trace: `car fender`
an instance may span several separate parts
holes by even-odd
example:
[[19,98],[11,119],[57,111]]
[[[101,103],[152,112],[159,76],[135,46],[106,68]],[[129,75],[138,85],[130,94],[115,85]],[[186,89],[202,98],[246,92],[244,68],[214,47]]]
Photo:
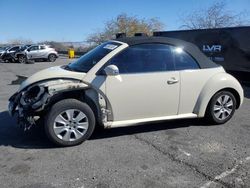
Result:
[[86,103],[90,105],[92,109],[93,106],[94,107],[93,111],[97,114],[97,122],[105,126],[107,122],[113,119],[113,117],[112,108],[108,99],[104,93],[99,89],[89,83],[83,82],[79,80],[79,82],[75,82],[69,81],[68,83],[64,81],[64,82],[60,83],[59,80],[53,80],[48,83],[46,83],[49,89],[49,93],[52,100],[55,96],[56,98],[58,94],[62,94],[63,98],[67,96],[64,94],[68,92],[71,93],[70,97],[73,97],[74,92],[81,92],[81,96],[83,96]]
[[[104,125],[111,119],[113,119],[112,109],[109,101],[103,92],[89,83],[83,82],[77,79],[61,78],[53,78],[55,79],[43,80],[29,85],[20,91],[19,93],[23,93],[20,98],[20,103],[24,106],[31,106],[31,110],[34,112],[39,112],[44,110],[63,98],[79,96],[81,100],[85,101],[93,107],[93,103],[95,108],[96,109],[92,109],[95,111],[98,118],[98,122]],[[37,87],[41,88],[37,91],[42,91],[41,93],[37,92],[37,96],[35,96],[37,99],[34,104],[30,105],[31,104],[26,104],[24,98],[22,98],[26,92],[34,92],[31,88]]]
[[[33,104],[34,103],[38,102],[40,104],[35,106],[38,107],[42,110],[49,100],[59,93],[62,93],[68,91],[73,91],[80,90],[84,89],[88,87],[88,85],[83,83],[79,80],[73,79],[62,78],[60,79],[42,80],[42,81],[31,84],[19,91],[18,93],[20,93],[21,97],[19,102],[24,106],[32,106],[30,101],[26,102],[25,97],[30,93],[32,93],[33,100]],[[40,101],[41,97],[39,96],[46,96],[46,101],[45,99],[42,104]]]
[[206,110],[209,103],[209,102],[214,95],[215,94],[219,91],[225,89],[231,89],[235,90],[238,94],[240,98],[240,103],[239,105],[240,107],[243,102],[244,94],[241,86],[237,79],[236,79],[232,76],[230,74],[226,73],[222,72],[224,73],[220,73],[216,74],[209,79],[204,86],[201,91],[197,100],[193,113],[197,114],[198,117],[204,117],[205,115]]

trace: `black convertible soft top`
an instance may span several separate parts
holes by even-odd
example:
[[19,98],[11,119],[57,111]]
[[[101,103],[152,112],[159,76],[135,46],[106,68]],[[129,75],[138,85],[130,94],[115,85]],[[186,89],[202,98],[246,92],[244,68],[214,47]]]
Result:
[[165,37],[150,37],[139,36],[135,37],[124,37],[116,39],[114,40],[126,43],[130,46],[142,44],[155,43],[162,44],[166,44],[175,46],[183,48],[183,50],[190,54],[196,60],[200,67],[201,68],[212,68],[220,66],[212,61],[201,52],[198,47],[191,43],[177,39]]

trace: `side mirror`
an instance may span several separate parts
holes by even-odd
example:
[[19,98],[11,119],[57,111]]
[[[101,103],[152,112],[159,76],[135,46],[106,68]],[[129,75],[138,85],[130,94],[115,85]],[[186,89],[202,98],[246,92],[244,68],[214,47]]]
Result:
[[113,76],[119,75],[119,70],[117,66],[115,65],[107,65],[109,66],[105,67],[104,71],[106,75]]

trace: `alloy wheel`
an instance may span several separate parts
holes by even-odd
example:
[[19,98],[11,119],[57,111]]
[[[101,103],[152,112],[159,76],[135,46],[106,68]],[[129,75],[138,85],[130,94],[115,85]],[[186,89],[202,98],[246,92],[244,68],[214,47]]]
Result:
[[25,57],[24,56],[20,56],[22,57],[18,57],[20,58],[18,59],[21,64],[25,63]]
[[56,56],[52,54],[49,56],[49,60],[52,62],[54,62],[56,60]]
[[55,118],[53,128],[54,132],[58,138],[64,141],[74,141],[79,139],[83,137],[87,131],[89,124],[87,116],[81,111],[77,109],[69,109],[65,111],[64,111],[61,113]]
[[234,106],[233,99],[232,100],[231,96],[224,94],[225,95],[220,95],[216,101],[213,108],[213,112],[215,117],[220,120],[224,120],[230,116],[233,110],[233,104]]

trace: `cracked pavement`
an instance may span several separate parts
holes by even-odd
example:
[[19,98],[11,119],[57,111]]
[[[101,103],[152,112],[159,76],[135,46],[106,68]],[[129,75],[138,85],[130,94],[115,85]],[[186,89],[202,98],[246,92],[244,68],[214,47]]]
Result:
[[0,73],[1,77],[0,84],[0,176],[1,188],[9,187],[26,188],[58,188],[71,187],[75,188],[92,187],[106,188],[111,187],[194,187],[210,188],[229,187],[250,187],[250,118],[249,114],[250,108],[250,87],[244,86],[245,98],[243,105],[229,122],[223,125],[215,126],[205,124],[202,120],[186,120],[168,121],[160,123],[146,124],[138,126],[96,131],[91,139],[78,146],[66,148],[57,148],[50,144],[40,127],[35,127],[32,131],[24,133],[17,126],[14,119],[9,117],[7,110],[8,99],[18,88],[18,82],[22,80],[22,76],[29,76],[39,70],[52,66],[66,64],[71,60],[59,58],[55,63],[42,62],[31,64],[0,63]]

